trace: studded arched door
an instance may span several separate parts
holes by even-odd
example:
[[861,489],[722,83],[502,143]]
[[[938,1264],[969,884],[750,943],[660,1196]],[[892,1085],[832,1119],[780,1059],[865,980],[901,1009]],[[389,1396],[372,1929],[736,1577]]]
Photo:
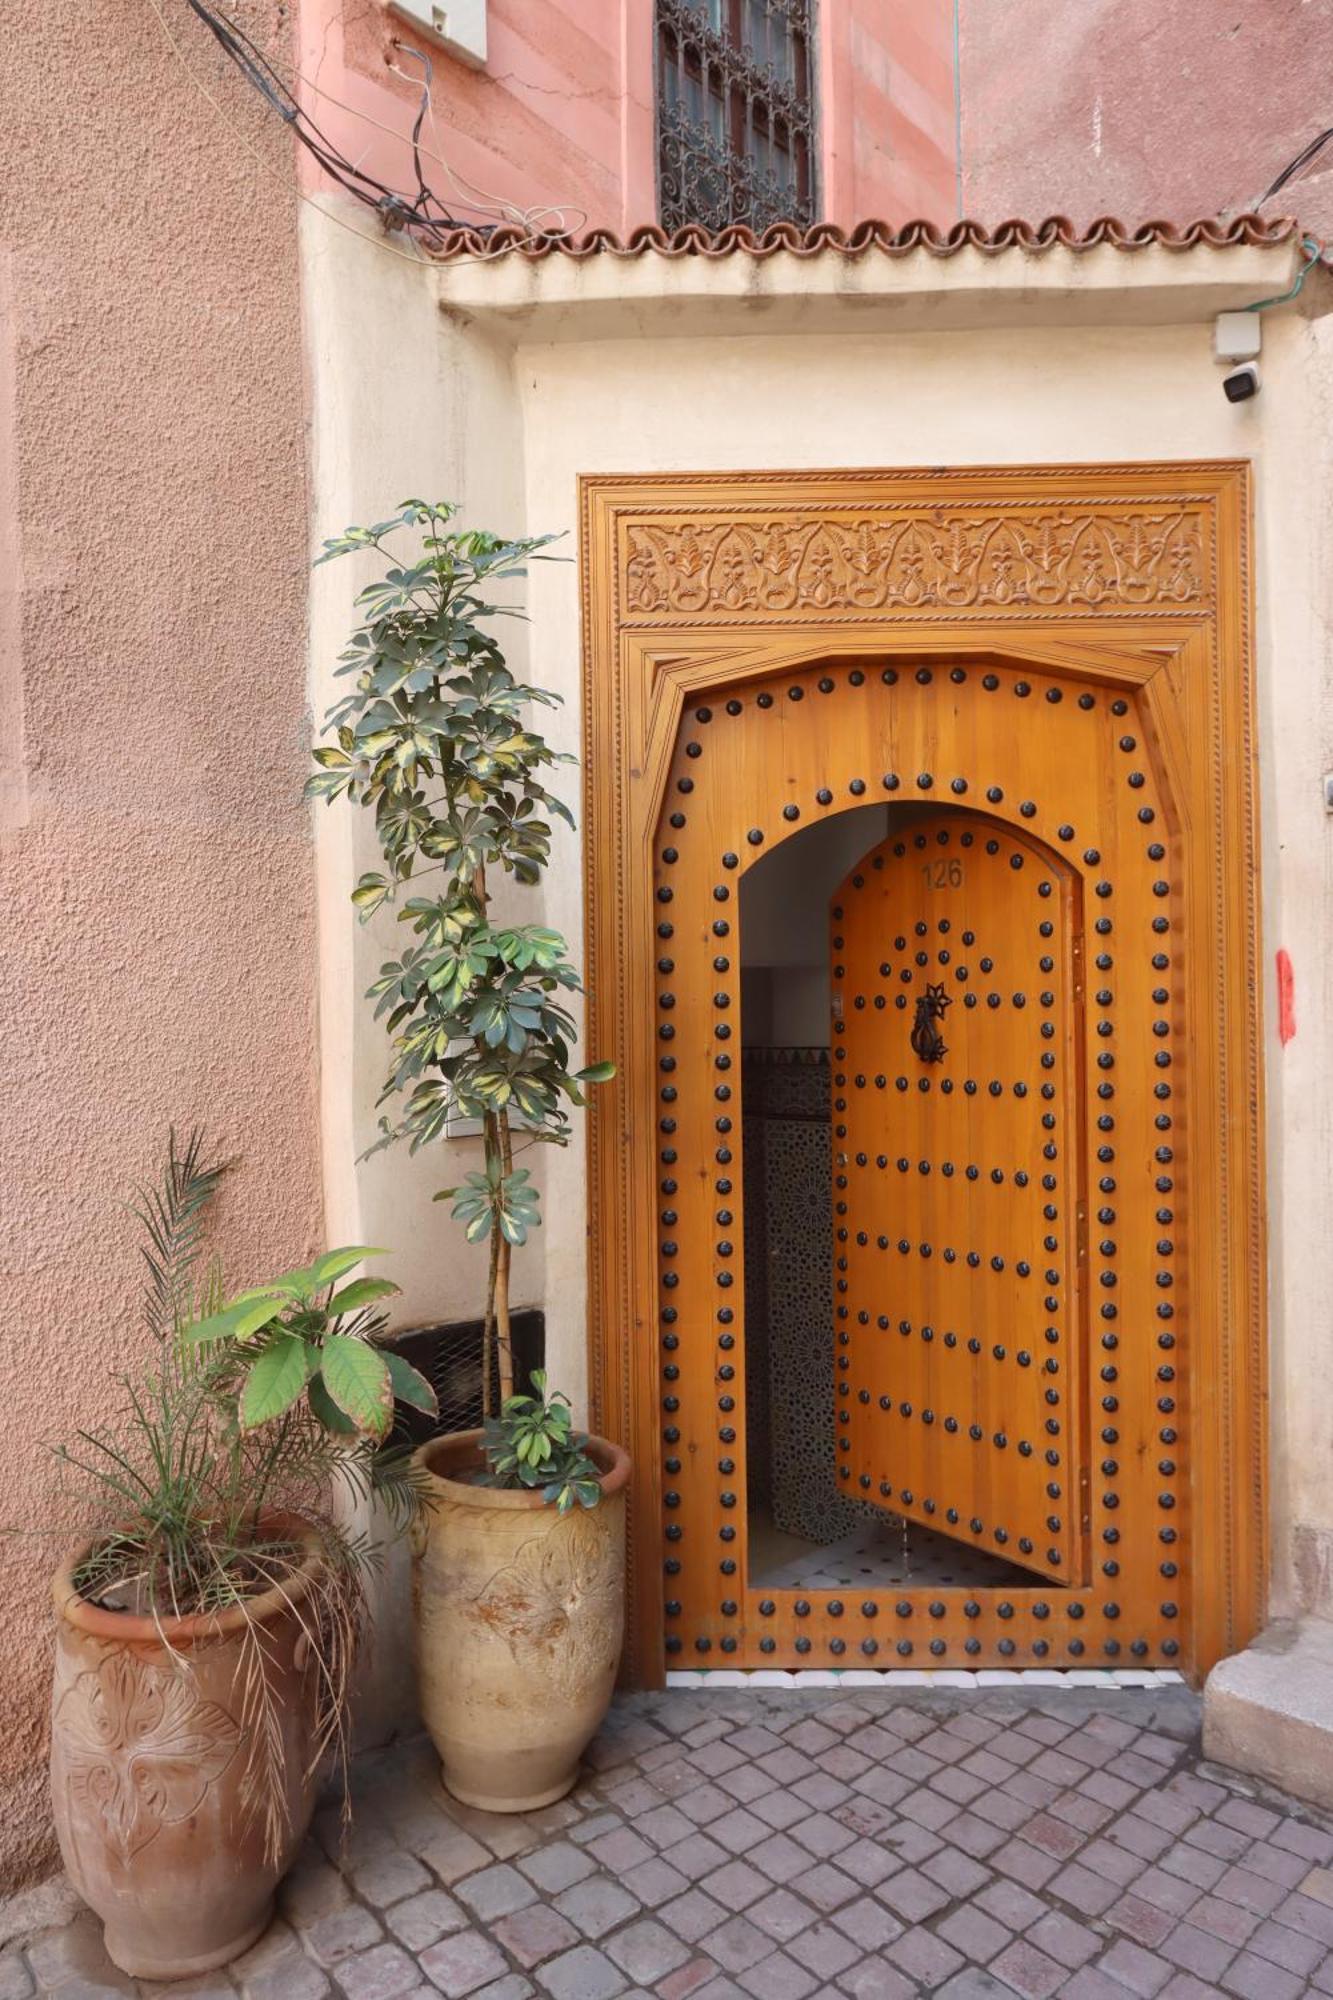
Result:
[[[1245,468],[1181,465],[597,478],[584,481],[589,1045],[618,1069],[591,1111],[589,1223],[593,1421],[632,1449],[629,1678],[651,1686],[667,1668],[1206,1667],[1247,1640],[1262,1619],[1266,1541],[1260,1041]],[[761,1433],[751,1425],[742,1075],[746,876],[808,830],[874,804],[890,835],[875,921],[843,927],[842,988],[869,1000],[843,1017],[840,1149],[890,1164],[848,1168],[847,1322],[829,1299],[815,1372],[854,1495],[964,1542],[971,1571],[847,1589],[766,1583],[747,1504]],[[926,971],[954,997],[942,1017],[916,1006]],[[935,968],[899,962],[924,921]],[[861,1038],[861,1015],[890,1021],[886,1050]]]
[[836,1472],[843,1490],[1064,1585],[1083,1578],[1085,1475],[1081,1430],[1080,1165],[1077,1141],[1082,943],[1078,876],[1056,856],[999,821],[957,809],[914,814],[866,855],[839,886],[831,903],[832,1087]]

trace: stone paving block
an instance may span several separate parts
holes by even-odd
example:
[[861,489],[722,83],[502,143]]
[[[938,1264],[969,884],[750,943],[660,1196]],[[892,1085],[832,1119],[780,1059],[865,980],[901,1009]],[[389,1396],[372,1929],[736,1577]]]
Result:
[[[882,1960],[867,1959],[842,1976],[838,1984],[840,1993],[850,1996],[850,2000],[912,2000],[921,1990],[914,1980],[897,1971]],[[940,1990],[946,1993],[950,1989],[945,1987]]]
[[831,1983],[863,1958],[863,1949],[832,1923],[821,1922],[804,1931],[786,1947],[788,1955],[800,1963],[820,1980]]
[[879,1951],[901,1933],[904,1926],[873,1897],[863,1897],[835,1912],[831,1920],[865,1951]]
[[922,1862],[922,1871],[955,1898],[970,1896],[992,1879],[990,1870],[968,1856],[948,1846]]
[[639,1912],[640,1906],[632,1894],[608,1875],[599,1874],[575,1884],[554,1899],[554,1908],[586,1938],[599,1939]]
[[323,1966],[331,1968],[355,1952],[367,1950],[383,1938],[382,1926],[372,1914],[360,1904],[349,1904],[345,1908],[319,1920],[305,1928],[302,1934],[306,1947]]
[[[536,1990],[529,1979],[517,1973],[509,1973],[481,1988],[474,1997],[474,2000],[529,2000]],[[406,2000],[428,2000],[428,1994],[436,1990],[423,1988],[419,1995],[409,1995]]]
[[1133,1893],[1169,1914],[1181,1917],[1187,1914],[1200,1899],[1199,1891],[1195,1885],[1182,1877],[1168,1873],[1163,1867],[1152,1867],[1143,1871],[1133,1882]]
[[1204,1890],[1211,1889],[1225,1872],[1228,1864],[1217,1857],[1181,1842],[1161,1857],[1160,1868]]
[[625,1992],[628,1983],[621,1970],[599,1951],[585,1944],[577,1947],[548,1963],[539,1973],[539,1986],[556,2000],[614,2000]]
[[644,1918],[617,1933],[604,1944],[605,1954],[637,1983],[652,1985],[690,1957],[690,1951],[681,1939],[675,1936],[659,1921],[653,1918]]
[[[666,1851],[661,1858],[691,1881],[714,1874],[732,1858],[716,1842],[696,1832],[688,1840],[680,1842]],[[756,1855],[752,1852],[748,1858],[758,1866]],[[793,1851],[799,1855],[802,1851],[796,1847]]]
[[645,1906],[654,1907],[685,1891],[689,1879],[660,1857],[654,1857],[622,1876],[620,1885]]
[[434,1887],[395,1905],[385,1916],[386,1925],[403,1945],[413,1951],[423,1950],[441,1937],[466,1926],[468,1919],[459,1905],[443,1890]]
[[[716,1975],[716,1968],[712,1962],[701,1955],[688,1960],[659,1983],[656,1990],[659,2000],[687,2000]],[[635,1993],[646,1989],[634,1989]]]
[[749,1919],[777,1943],[785,1943],[816,1921],[816,1912],[790,1889],[778,1888],[748,1910]]
[[1026,1932],[1029,1941],[1070,1970],[1076,1970],[1097,1954],[1105,1941],[1102,1936],[1062,1913],[1051,1911]]
[[805,1818],[805,1806],[793,1793],[775,1787],[766,1794],[751,1801],[751,1807],[756,1816],[763,1820],[766,1826],[775,1830],[785,1830]]
[[902,1971],[919,1982],[921,1988],[929,1992],[958,1970],[963,1962],[960,1954],[943,1939],[919,1926],[906,1932],[888,1947],[885,1955]]
[[429,1886],[431,1877],[420,1861],[404,1850],[394,1849],[381,1852],[349,1870],[351,1881],[359,1897],[379,1909],[383,1909]]
[[1215,1983],[1236,1955],[1236,1946],[1192,1924],[1186,1923],[1176,1927],[1156,1948],[1165,1959],[1198,1977]]
[[1175,1919],[1168,1913],[1132,1894],[1126,1894],[1113,1904],[1106,1914],[1109,1923],[1143,1946],[1156,1950],[1174,1927]]
[[419,1970],[414,1958],[397,1945],[383,1943],[366,1952],[351,1955],[340,1963],[337,1974],[338,1982],[348,2000],[399,2000],[419,1985]]
[[1241,1952],[1224,1974],[1222,1983],[1226,1991],[1239,1996],[1239,2000],[1296,2000],[1305,1990],[1305,1982],[1294,1975],[1282,1972],[1266,1961],[1246,1952]]
[[517,1866],[545,1894],[554,1896],[595,1871],[596,1862],[588,1853],[568,1840],[557,1840],[536,1850],[521,1858]]
[[992,2000],[995,1995],[1001,2000],[1007,2000],[1014,1990],[977,1967],[967,1967],[947,1981],[938,1991],[941,2000]]
[[1012,1840],[988,1857],[990,1865],[997,1871],[1033,1890],[1040,1889],[1059,1870],[1060,1862],[1024,1841]]
[[491,1857],[487,1849],[463,1829],[441,1818],[438,1832],[432,1836],[413,1838],[412,1849],[446,1887],[462,1877],[486,1866]]
[[767,1892],[770,1886],[767,1879],[745,1861],[738,1860],[730,1863],[707,1880],[708,1892],[729,1910],[736,1911],[745,1909],[748,1905]]
[[1095,1967],[1088,1966],[1083,1968],[1072,1976],[1060,1989],[1061,2000],[1124,2000],[1125,1988]]
[[1067,1970],[1025,1939],[1016,1939],[993,1962],[993,1972],[1027,2000],[1048,2000],[1066,1980]]
[[987,1963],[1012,1941],[1012,1934],[1003,1925],[974,1905],[965,1905],[943,1919],[936,1927],[936,1932],[970,1960],[983,1965]]
[[1250,1955],[1258,1956],[1287,1971],[1306,1977],[1312,1974],[1325,1955],[1325,1948],[1321,1941],[1307,1937],[1272,1919],[1262,1921],[1248,1941],[1247,1950]]
[[893,1876],[876,1892],[880,1900],[907,1923],[917,1924],[946,1907],[950,1899],[948,1892],[918,1870],[908,1868]]
[[806,2000],[817,1991],[820,1982],[815,1976],[784,1953],[776,1953],[738,1975],[739,1983],[748,1995],[755,1996],[755,2000]]
[[1285,1925],[1310,1937],[1319,1939],[1326,1947],[1333,1946],[1333,1912],[1325,1905],[1298,1892],[1281,1902],[1273,1913]]
[[673,1900],[662,1905],[659,1912],[660,1919],[672,1932],[694,1945],[707,1933],[718,1927],[727,1920],[727,1907],[717,1902],[700,1888],[695,1887]]
[[1333,1833],[1295,1821],[1286,1821],[1271,1834],[1272,1845],[1324,1865],[1333,1859]]
[[1132,1993],[1141,1996],[1141,2000],[1153,2000],[1171,1976],[1171,1967],[1154,1953],[1127,1939],[1119,1939],[1099,1962],[1099,1967]]
[[499,1920],[489,1927],[491,1937],[527,1970],[578,1944],[579,1932],[565,1916],[547,1903],[531,1904]]
[[1237,1948],[1245,1944],[1260,1922],[1257,1915],[1236,1904],[1223,1901],[1216,1897],[1206,1896],[1195,1901],[1188,1914],[1190,1924],[1202,1929]]

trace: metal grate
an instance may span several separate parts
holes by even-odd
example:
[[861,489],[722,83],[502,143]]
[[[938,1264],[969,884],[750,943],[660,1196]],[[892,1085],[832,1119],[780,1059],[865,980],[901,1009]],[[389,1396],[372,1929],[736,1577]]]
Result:
[[659,221],[669,230],[694,222],[714,230],[740,223],[759,231],[782,219],[807,225],[815,220],[814,99],[812,84],[812,0],[656,0]]
[[[454,1324],[440,1324],[395,1335],[391,1344],[431,1382],[440,1404],[436,1421],[399,1404],[396,1412],[397,1430],[417,1445],[434,1436],[479,1427],[483,1414],[481,1345],[482,1325],[480,1320]],[[534,1308],[515,1312],[512,1324],[515,1388],[527,1392],[531,1371],[544,1365],[544,1313]],[[498,1384],[493,1380],[493,1398]]]

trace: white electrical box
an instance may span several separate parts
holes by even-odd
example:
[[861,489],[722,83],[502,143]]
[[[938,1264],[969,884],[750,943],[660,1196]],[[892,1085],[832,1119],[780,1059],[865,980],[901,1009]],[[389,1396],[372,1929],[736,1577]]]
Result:
[[474,67],[484,67],[487,57],[487,0],[390,0],[393,11],[429,36],[451,54]]
[[1220,363],[1231,364],[1256,359],[1261,351],[1262,333],[1259,315],[1255,312],[1240,310],[1219,313],[1216,319],[1214,331],[1214,357]]

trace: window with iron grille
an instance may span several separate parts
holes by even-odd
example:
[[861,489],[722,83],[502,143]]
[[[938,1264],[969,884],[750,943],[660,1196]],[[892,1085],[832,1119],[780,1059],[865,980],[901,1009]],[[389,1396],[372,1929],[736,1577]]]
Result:
[[694,222],[715,230],[738,222],[760,231],[779,219],[807,225],[815,219],[812,19],[814,0],[656,0],[659,220],[669,230]]

